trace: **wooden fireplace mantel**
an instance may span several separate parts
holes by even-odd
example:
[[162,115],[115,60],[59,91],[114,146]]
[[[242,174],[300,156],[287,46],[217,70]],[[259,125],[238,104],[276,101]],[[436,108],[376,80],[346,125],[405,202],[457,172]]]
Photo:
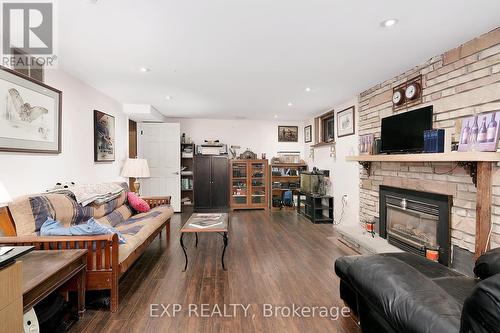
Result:
[[500,162],[500,153],[494,152],[450,152],[448,153],[432,153],[410,154],[390,154],[368,155],[347,156],[345,160],[350,161],[384,162],[459,162],[464,161],[479,162],[483,161],[488,162]]
[[471,177],[474,184],[477,188],[476,201],[476,230],[475,253],[476,258],[488,250],[490,245],[488,238],[491,225],[491,204],[492,184],[491,180],[492,174],[492,163],[500,162],[500,153],[494,152],[451,152],[449,153],[401,154],[383,155],[366,155],[350,156],[346,157],[346,161],[357,161],[362,165],[370,176],[372,162],[457,162],[459,166],[464,167]]

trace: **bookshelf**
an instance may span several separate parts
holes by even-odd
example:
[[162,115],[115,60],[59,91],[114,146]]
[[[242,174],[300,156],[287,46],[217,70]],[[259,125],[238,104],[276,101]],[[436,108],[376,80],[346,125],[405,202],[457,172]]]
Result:
[[292,206],[279,206],[273,205],[273,201],[282,200],[285,192],[291,190],[293,198],[293,203],[298,202],[298,198],[300,186],[300,173],[307,170],[307,164],[301,163],[275,163],[270,165],[270,183],[271,193],[269,201],[269,206],[272,211],[278,211],[283,209],[288,210],[293,210],[296,208]]
[[181,170],[180,174],[181,188],[181,194],[182,206],[192,206],[194,203],[193,187],[194,179],[194,155],[195,145],[192,143],[181,143],[180,147],[181,153]]

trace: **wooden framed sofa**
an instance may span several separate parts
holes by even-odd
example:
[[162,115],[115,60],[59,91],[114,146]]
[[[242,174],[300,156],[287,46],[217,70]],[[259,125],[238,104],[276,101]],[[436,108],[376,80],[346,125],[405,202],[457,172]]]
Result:
[[[0,238],[0,245],[33,245],[37,250],[88,249],[86,285],[87,290],[110,290],[110,311],[117,312],[119,303],[118,286],[119,278],[125,273],[157,236],[161,237],[161,232],[165,227],[167,242],[170,238],[170,220],[173,214],[173,210],[170,206],[170,197],[159,197],[143,198],[152,207],[148,213],[136,214],[127,203],[127,188],[116,198],[102,205],[93,204],[83,207],[77,203],[73,197],[67,194],[59,193],[30,195],[17,198],[2,212],[0,207],[0,230],[4,236]],[[66,226],[82,223],[93,217],[100,223],[114,227],[121,232],[126,240],[126,244],[120,244],[117,234],[86,236],[39,236],[39,229],[47,217],[51,217]]]

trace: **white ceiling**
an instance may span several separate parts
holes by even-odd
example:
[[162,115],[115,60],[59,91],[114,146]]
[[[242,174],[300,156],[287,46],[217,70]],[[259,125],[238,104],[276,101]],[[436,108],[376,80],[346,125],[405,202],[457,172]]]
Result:
[[[269,119],[276,115],[281,119],[305,119],[349,99],[370,86],[400,73],[430,58],[500,25],[500,0],[426,0],[412,1],[390,0],[192,0],[97,0],[62,0],[58,2],[59,16],[59,61],[62,68],[121,102],[151,104],[168,117]],[[390,17],[396,17],[400,23],[390,29],[382,29],[379,22]],[[141,66],[151,68],[150,72],[140,73]]]

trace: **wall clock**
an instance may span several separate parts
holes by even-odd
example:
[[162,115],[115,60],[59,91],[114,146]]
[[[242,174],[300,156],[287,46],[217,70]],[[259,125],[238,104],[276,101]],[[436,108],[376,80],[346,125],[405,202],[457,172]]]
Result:
[[408,79],[404,82],[392,88],[392,105],[393,111],[396,111],[415,106],[422,103],[422,94],[423,90],[422,85],[422,75],[419,75]]
[[420,86],[417,82],[413,82],[407,86],[405,93],[405,98],[408,100],[413,100],[417,98],[420,94]]
[[402,89],[398,89],[393,92],[392,101],[395,106],[398,106],[405,102],[405,91]]

